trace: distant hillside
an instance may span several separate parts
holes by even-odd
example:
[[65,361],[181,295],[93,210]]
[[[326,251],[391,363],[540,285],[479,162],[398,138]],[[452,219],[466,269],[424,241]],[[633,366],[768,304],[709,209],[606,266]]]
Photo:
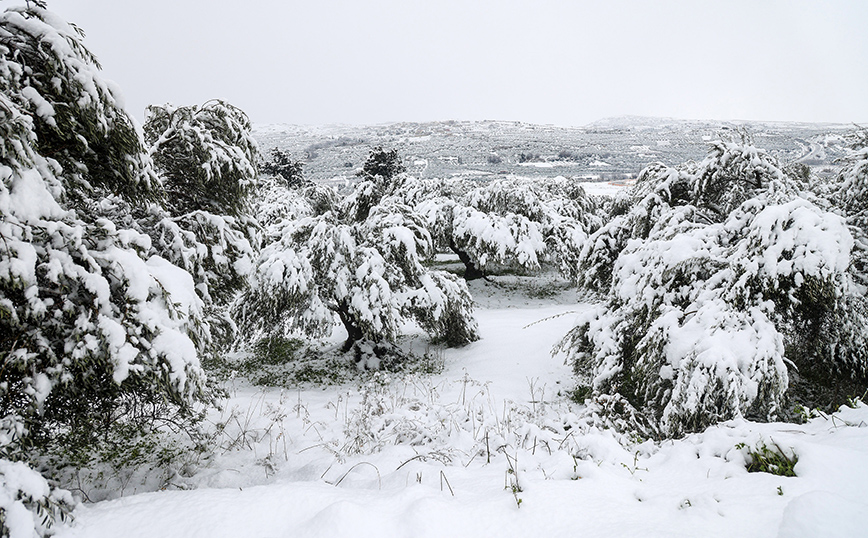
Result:
[[842,135],[852,126],[837,124],[814,124],[775,122],[734,122],[624,116],[599,120],[579,129],[503,121],[452,121],[361,126],[331,125],[324,126],[256,125],[253,132],[264,152],[275,146],[290,152],[294,158],[304,160],[306,176],[317,181],[351,181],[373,146],[397,149],[412,174],[424,177],[442,177],[458,175],[483,179],[512,175],[535,177],[559,175],[570,177],[605,180],[632,177],[650,163],[658,161],[671,165],[702,158],[707,150],[707,142],[721,137],[736,136],[735,129],[748,131],[758,146],[766,149],[783,162],[804,162],[820,173],[833,174],[836,160],[846,153]]

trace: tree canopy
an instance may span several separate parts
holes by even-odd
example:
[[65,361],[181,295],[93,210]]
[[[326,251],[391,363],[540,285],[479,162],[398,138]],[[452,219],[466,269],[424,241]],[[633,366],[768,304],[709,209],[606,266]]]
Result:
[[[259,325],[287,332],[297,331],[323,337],[338,320],[347,332],[345,352],[362,343],[395,343],[403,320],[412,319],[435,338],[451,345],[461,345],[478,338],[472,314],[472,302],[465,284],[449,274],[428,270],[421,262],[431,254],[432,240],[422,219],[393,195],[406,179],[400,174],[391,178],[375,175],[364,178],[354,192],[333,208],[317,215],[312,211],[295,219],[285,219],[272,226],[269,243],[264,247],[257,266],[254,286],[241,303],[241,313],[248,324]],[[378,360],[369,356],[363,360]]]

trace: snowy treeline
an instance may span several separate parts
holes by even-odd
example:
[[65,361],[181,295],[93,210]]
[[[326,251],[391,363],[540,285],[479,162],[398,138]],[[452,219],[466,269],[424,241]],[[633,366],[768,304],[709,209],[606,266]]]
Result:
[[[300,183],[290,186],[278,176],[266,181],[256,212],[269,226],[251,290],[239,301],[238,316],[248,328],[247,335],[303,333],[314,336],[327,336],[338,319],[347,332],[344,352],[356,347],[356,359],[367,361],[372,351],[361,352],[358,342],[368,350],[381,344],[394,345],[404,320],[413,320],[435,340],[451,345],[461,345],[477,339],[471,299],[465,282],[446,272],[427,269],[426,264],[436,253],[455,252],[466,265],[464,276],[467,281],[484,275],[485,271],[517,267],[538,271],[542,262],[551,262],[572,278],[574,262],[589,231],[600,226],[597,206],[573,181],[560,177],[543,181],[507,180],[478,185],[466,181],[420,180],[406,175],[396,152],[375,148],[362,170],[360,179],[348,195],[340,200],[326,187]],[[276,151],[274,159],[285,159]]]

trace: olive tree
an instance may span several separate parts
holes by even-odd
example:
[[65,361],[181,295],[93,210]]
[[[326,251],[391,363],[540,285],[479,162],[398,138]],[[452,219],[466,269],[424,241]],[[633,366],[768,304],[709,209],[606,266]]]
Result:
[[450,345],[461,345],[478,339],[476,323],[472,316],[472,301],[464,282],[447,273],[430,270],[421,262],[431,254],[432,240],[422,219],[408,206],[390,194],[396,192],[405,178],[400,174],[389,178],[378,175],[364,177],[355,191],[333,209],[320,214],[311,211],[297,219],[284,219],[270,228],[271,232],[257,264],[252,288],[239,304],[239,313],[249,327],[265,327],[267,331],[299,332],[313,336],[327,336],[335,324],[340,322],[347,335],[342,351],[353,351],[365,367],[379,367],[378,358],[367,351],[382,343],[393,344],[399,335],[404,321],[413,320],[434,338]]
[[118,427],[146,428],[160,418],[187,421],[194,403],[210,399],[199,357],[208,336],[202,301],[188,272],[153,252],[152,237],[111,218],[121,204],[143,210],[161,201],[160,185],[141,136],[118,102],[117,91],[100,78],[95,58],[83,45],[80,31],[44,9],[44,3],[33,2],[26,8],[9,8],[0,15],[0,213],[0,363],[0,468],[3,534],[45,534],[55,511],[70,499],[30,476],[23,483],[24,464],[33,454],[61,446],[67,451],[92,448]]
[[592,276],[583,282],[603,293],[603,302],[585,314],[559,346],[572,359],[577,373],[598,394],[618,395],[649,417],[661,435],[673,436],[699,430],[714,422],[740,416],[770,420],[781,415],[793,375],[810,376],[812,380],[866,377],[868,354],[863,328],[868,321],[865,296],[854,283],[851,263],[855,241],[844,219],[804,198],[773,157],[747,143],[715,142],[706,160],[673,168],[655,164],[644,172],[632,193],[636,201],[629,210],[590,236],[579,265]]

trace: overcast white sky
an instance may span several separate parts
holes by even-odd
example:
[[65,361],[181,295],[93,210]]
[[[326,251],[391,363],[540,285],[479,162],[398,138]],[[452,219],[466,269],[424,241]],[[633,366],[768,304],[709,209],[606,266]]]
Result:
[[220,97],[244,109],[255,123],[327,124],[332,123],[366,124],[404,121],[500,119],[573,126],[616,115],[647,115],[680,118],[868,122],[868,1],[864,0],[556,0],[102,0],[49,0],[48,7],[86,30],[86,43],[102,62],[105,76],[121,85],[129,112],[141,121],[146,104],[197,104]]

